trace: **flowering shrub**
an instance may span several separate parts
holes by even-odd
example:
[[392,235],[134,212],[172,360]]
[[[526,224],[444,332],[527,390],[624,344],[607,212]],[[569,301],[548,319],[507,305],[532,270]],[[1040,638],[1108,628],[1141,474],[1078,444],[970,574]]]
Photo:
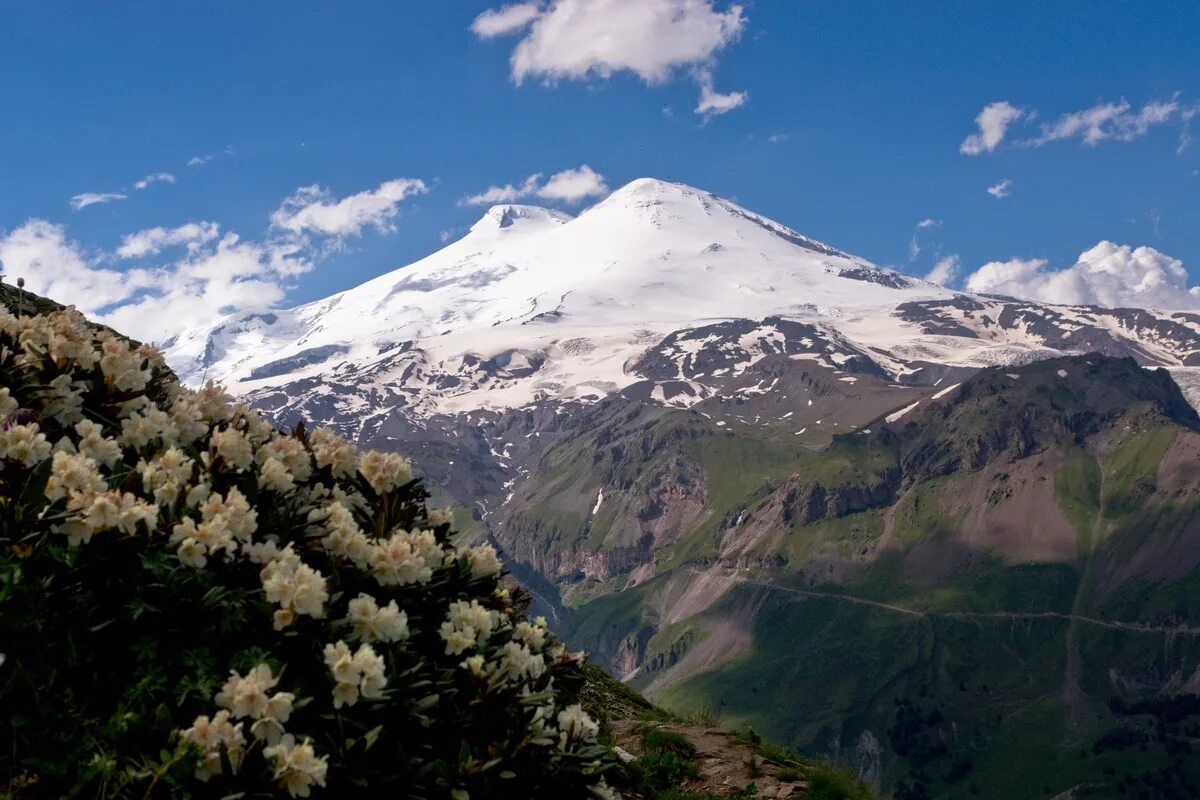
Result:
[[524,620],[498,582],[502,567],[491,546],[457,547],[450,539],[450,514],[426,508],[426,494],[401,456],[363,452],[328,430],[280,432],[212,384],[197,392],[180,387],[154,350],[89,327],[79,314],[68,310],[18,319],[0,310],[0,797],[363,797],[605,797],[608,762],[594,723],[574,700],[583,680],[579,660],[554,640],[542,619]]

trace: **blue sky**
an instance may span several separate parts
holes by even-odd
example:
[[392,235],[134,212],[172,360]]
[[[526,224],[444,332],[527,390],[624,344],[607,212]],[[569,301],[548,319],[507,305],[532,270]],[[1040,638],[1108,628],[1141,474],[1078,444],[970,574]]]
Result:
[[[421,180],[427,189],[405,197],[354,231],[294,225],[304,264],[270,277],[284,290],[262,295],[266,302],[299,302],[320,297],[411,261],[441,246],[439,233],[460,232],[483,212],[460,201],[491,187],[589,165],[612,188],[643,175],[686,181],[872,260],[924,276],[941,257],[960,259],[959,281],[988,261],[1045,259],[1045,268],[1068,267],[1101,239],[1166,253],[1200,278],[1200,13],[1193,2],[895,3],[652,0],[700,23],[723,20],[717,44],[696,42],[661,20],[645,41],[659,35],[665,64],[652,63],[660,46],[606,53],[580,66],[570,35],[588,42],[608,33],[635,0],[548,0],[528,12],[548,16],[571,4],[608,6],[606,12],[560,33],[545,30],[519,86],[509,59],[531,33],[529,26],[484,38],[476,17],[502,4],[485,2],[0,3],[0,238],[30,222],[45,222],[35,246],[9,245],[8,268],[25,252],[25,269],[50,287],[50,257],[30,261],[31,247],[49,247],[46,230],[60,234],[58,255],[109,278],[131,270],[176,270],[182,247],[131,259],[114,256],[126,235],[208,221],[221,233],[196,241],[192,259],[232,231],[246,244],[281,238],[271,215],[302,186],[328,190],[293,203],[331,205],[392,180]],[[1004,101],[1022,112],[992,151],[970,156],[960,151],[985,106]],[[148,276],[90,305],[100,311],[162,291]],[[1062,116],[1109,105],[1091,145]],[[702,84],[709,83],[726,113],[695,114]],[[70,198],[112,192],[126,197],[73,209]],[[575,211],[596,197],[573,202],[527,201]],[[137,180],[160,172],[174,177],[134,189]],[[986,191],[1007,179],[1008,194],[997,198]]]

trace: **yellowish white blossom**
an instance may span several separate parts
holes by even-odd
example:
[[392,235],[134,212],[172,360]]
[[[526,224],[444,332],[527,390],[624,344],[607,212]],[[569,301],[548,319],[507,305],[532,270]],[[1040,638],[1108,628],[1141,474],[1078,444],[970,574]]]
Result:
[[104,436],[102,427],[93,421],[85,419],[76,424],[74,429],[79,438],[76,444],[78,451],[110,469],[120,460],[122,453],[119,443]]
[[274,613],[275,627],[279,631],[294,623],[297,615],[305,615],[315,618],[322,618],[326,612],[324,606],[328,598],[325,578],[316,570],[303,563],[290,544],[280,552],[279,557],[264,566],[260,575],[266,599],[281,607]]
[[394,642],[407,639],[409,635],[407,613],[400,610],[394,598],[385,606],[379,606],[373,596],[363,593],[348,603],[348,620],[353,626],[355,636],[366,642],[380,641],[385,642]]
[[358,470],[358,454],[354,445],[327,428],[318,428],[311,433],[310,442],[317,465],[322,468],[329,467],[334,478],[351,478]]
[[180,732],[181,738],[197,745],[203,752],[203,759],[195,774],[198,779],[205,781],[214,776],[222,774],[222,760],[221,755],[223,750],[235,774],[239,770],[245,751],[246,742],[242,729],[242,723],[233,724],[229,710],[220,710],[211,719],[207,716],[198,716],[191,727]]
[[469,602],[456,600],[449,605],[447,615],[439,630],[439,634],[446,644],[446,655],[458,655],[468,648],[484,643],[490,635],[499,625],[499,612],[483,607],[476,599]]
[[16,399],[12,397],[9,387],[5,386],[0,387],[0,423],[18,410],[19,404]]
[[359,471],[377,493],[390,492],[412,480],[412,471],[409,461],[398,454],[378,451],[368,451],[359,458]]
[[345,705],[354,705],[360,697],[370,699],[380,698],[387,682],[384,661],[369,644],[363,644],[353,653],[344,641],[325,645],[324,654],[325,662],[335,683],[333,694],[334,708],[340,708]]
[[377,581],[384,586],[402,585],[429,582],[434,568],[442,565],[445,553],[431,531],[396,531],[386,540],[375,544],[370,559],[371,569]]
[[49,457],[52,447],[36,423],[10,425],[6,428],[0,426],[0,459],[18,462],[27,468],[32,467]]
[[248,469],[253,464],[253,452],[249,439],[241,432],[232,428],[225,428],[213,433],[211,439],[211,448],[230,467],[239,471]]
[[310,742],[297,743],[291,734],[282,737],[279,743],[265,748],[263,752],[264,757],[271,763],[274,776],[292,797],[309,797],[313,786],[325,787],[328,766],[326,756],[317,756]]
[[462,548],[461,553],[467,557],[473,577],[478,578],[488,577],[499,574],[502,570],[502,564],[494,547],[489,542],[477,546]]
[[73,454],[61,451],[54,454],[52,459],[51,472],[44,491],[45,496],[52,502],[62,499],[72,493],[95,492],[104,492],[107,488],[107,484],[99,473],[95,460],[81,454]]

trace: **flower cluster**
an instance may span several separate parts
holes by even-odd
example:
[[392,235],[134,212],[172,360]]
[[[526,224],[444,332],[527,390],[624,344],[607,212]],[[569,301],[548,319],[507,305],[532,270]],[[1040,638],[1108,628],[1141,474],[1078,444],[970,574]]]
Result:
[[[101,796],[142,796],[162,780],[180,797],[197,778],[221,796],[278,792],[301,798],[323,788],[332,796],[351,795],[364,784],[397,794],[497,796],[518,787],[530,797],[608,797],[603,775],[610,762],[596,739],[596,725],[573,700],[580,662],[552,638],[544,619],[525,620],[500,585],[501,557],[490,543],[461,546],[450,536],[451,510],[430,508],[408,461],[397,453],[365,451],[328,429],[278,431],[256,410],[234,402],[220,386],[185,389],[170,375],[157,351],[91,326],[74,310],[17,318],[0,309],[0,567],[22,574],[0,603],[0,640],[5,641],[3,705],[40,724],[24,726],[16,769],[38,774],[48,797],[74,792]],[[20,686],[59,696],[87,696],[96,716],[55,722],[38,717],[50,708]],[[177,751],[164,753],[162,714],[178,707]],[[112,763],[125,768],[85,773],[80,765]],[[107,795],[115,774],[128,784]],[[129,646],[85,648],[110,639]],[[65,764],[52,775],[42,764]],[[139,654],[133,670],[127,652]]]
[[326,645],[324,652],[325,662],[335,683],[333,691],[333,703],[335,708],[355,704],[359,698],[374,699],[381,697],[387,682],[383,660],[369,644],[362,644],[353,654],[343,640],[334,644]]

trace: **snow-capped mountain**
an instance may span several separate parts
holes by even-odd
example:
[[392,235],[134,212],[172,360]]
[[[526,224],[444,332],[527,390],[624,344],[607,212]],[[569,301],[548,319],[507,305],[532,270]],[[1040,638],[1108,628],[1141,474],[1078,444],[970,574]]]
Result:
[[[320,301],[285,310],[229,317],[213,328],[194,331],[169,344],[168,357],[186,381],[223,380],[238,394],[275,397],[276,411],[311,411],[318,397],[324,413],[364,422],[401,408],[408,418],[527,406],[538,401],[593,401],[653,378],[645,396],[655,402],[684,406],[722,392],[721,383],[770,353],[782,352],[836,369],[852,358],[896,384],[931,384],[947,374],[999,363],[1021,363],[1065,352],[1102,351],[1173,369],[1185,387],[1198,382],[1186,367],[1200,366],[1200,314],[1051,306],[957,292],[873,265],[699,189],[652,179],[638,179],[576,217],[533,206],[495,205],[460,239],[426,258]],[[723,334],[719,322],[778,320],[738,327],[736,336]]]

